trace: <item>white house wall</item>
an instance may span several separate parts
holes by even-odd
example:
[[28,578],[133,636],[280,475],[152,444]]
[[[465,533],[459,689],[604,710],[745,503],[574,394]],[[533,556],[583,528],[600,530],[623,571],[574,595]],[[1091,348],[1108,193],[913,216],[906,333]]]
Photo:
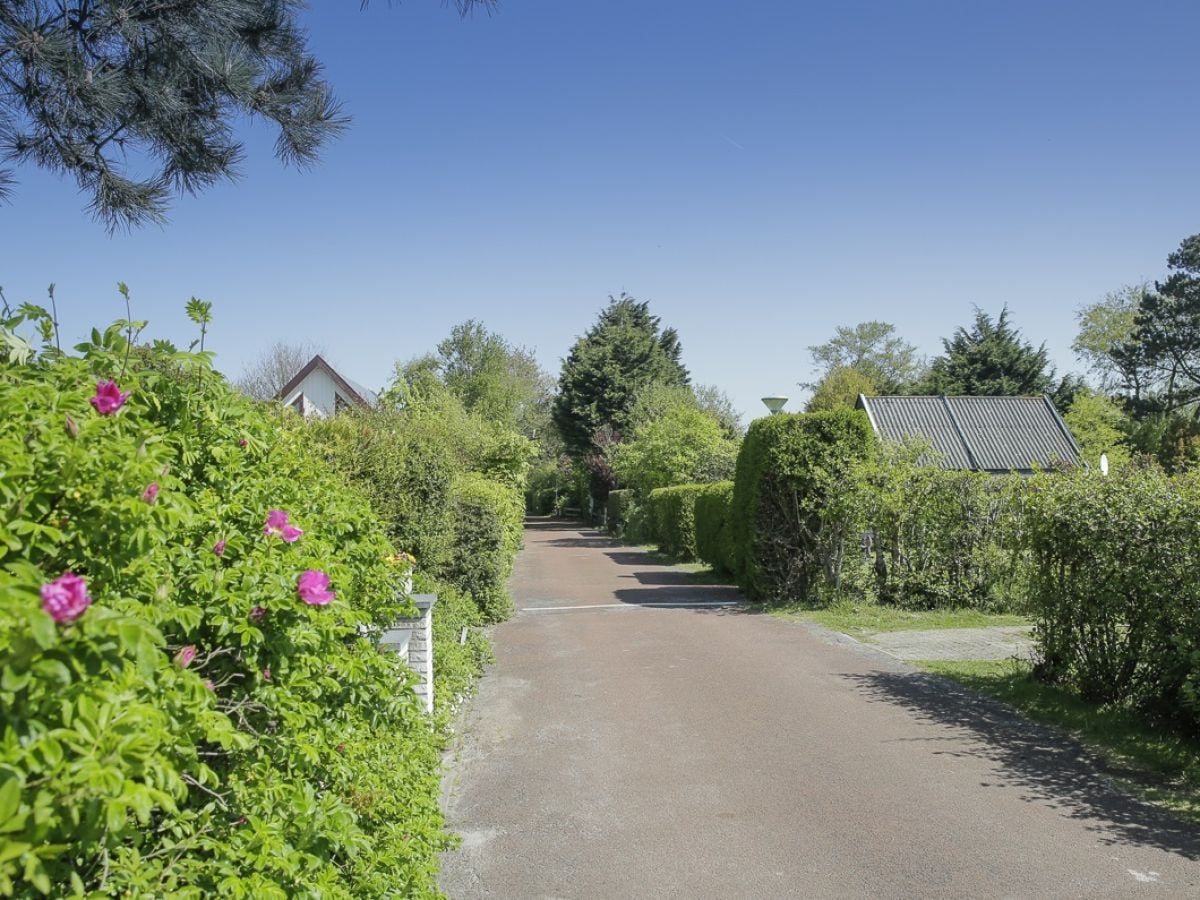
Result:
[[289,394],[282,399],[285,406],[292,406],[300,395],[304,396],[304,414],[325,417],[333,415],[336,409],[337,390],[334,381],[327,372],[318,367],[308,374],[300,384]]

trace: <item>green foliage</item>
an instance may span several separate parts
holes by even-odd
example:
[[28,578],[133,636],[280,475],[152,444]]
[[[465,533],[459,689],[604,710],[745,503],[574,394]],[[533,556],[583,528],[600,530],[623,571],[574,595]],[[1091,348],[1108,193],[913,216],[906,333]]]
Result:
[[1036,348],[1022,338],[1020,332],[1009,321],[1008,309],[1004,308],[994,321],[985,311],[977,310],[972,329],[959,328],[951,338],[943,340],[944,354],[934,359],[922,385],[922,393],[956,395],[1021,396],[1052,393],[1054,389],[1054,369],[1050,366],[1045,345]]
[[857,576],[848,580],[858,588],[869,588],[868,599],[908,609],[972,609],[985,612],[1020,612],[1029,565],[1021,547],[1020,503],[1027,480],[1020,476],[944,470],[932,464],[926,447],[915,444],[904,446],[889,445],[861,465],[853,478],[840,485],[830,497],[835,515],[855,522],[854,532],[870,536],[863,552],[848,557],[846,569]]
[[1200,234],[1185,238],[1177,250],[1167,258],[1171,273],[1165,281],[1157,282],[1154,291],[1147,291],[1141,297],[1136,319],[1136,328],[1131,342],[1147,368],[1166,378],[1160,408],[1170,411],[1189,406],[1200,398]]
[[553,410],[553,419],[569,453],[578,460],[593,452],[593,438],[605,427],[623,436],[631,428],[630,414],[638,394],[651,384],[687,385],[688,375],[680,360],[681,349],[677,333],[669,328],[660,332],[659,319],[650,314],[648,304],[623,294],[618,298],[613,298],[586,335],[577,340],[564,362]]
[[693,405],[684,403],[668,407],[656,416],[637,427],[630,440],[616,446],[612,455],[613,470],[619,482],[633,488],[643,496],[658,488],[693,482],[711,482],[731,477],[736,459],[738,443],[726,437],[718,421]]
[[616,534],[621,534],[638,504],[636,492],[630,489],[611,490],[606,501],[606,519],[609,530]]
[[428,419],[382,408],[374,411],[350,410],[326,419],[312,419],[307,425],[308,435],[329,465],[362,490],[382,519],[395,545],[417,557],[420,568],[438,578],[447,576],[454,548],[454,525],[450,505],[452,483],[459,470],[453,455],[446,452],[439,428],[426,427]]
[[[278,127],[277,154],[285,162],[312,163],[321,145],[346,124],[309,50],[294,6],[265,4],[259,0],[214,0],[183,5],[152,5],[134,13],[120,3],[70,3],[61,15],[47,16],[41,3],[9,2],[0,23],[0,71],[8,88],[0,102],[0,122],[5,123],[5,156],[72,175],[90,199],[91,210],[111,227],[163,221],[169,196],[180,191],[192,193],[233,176],[243,149],[232,137],[233,124],[241,117],[259,118]],[[139,179],[128,174],[129,157],[149,164],[149,174]]]
[[853,523],[830,504],[831,495],[852,478],[856,465],[874,450],[874,439],[865,413],[844,410],[799,415],[781,414],[756,420],[750,427],[739,454],[730,514],[734,569],[740,586],[752,597],[774,602],[813,601],[838,587],[843,559]]
[[563,507],[570,503],[575,482],[573,468],[568,457],[560,456],[554,458],[543,459],[530,467],[525,493],[526,511],[533,515],[559,515]]
[[696,555],[696,528],[695,505],[697,500],[704,492],[707,486],[702,484],[689,484],[656,489],[650,492],[647,502],[652,532],[659,549],[666,554],[685,559],[694,559]]
[[[74,357],[54,351],[0,362],[0,619],[0,893],[111,896],[436,896],[437,854],[449,844],[438,806],[439,740],[410,687],[413,675],[395,657],[380,653],[368,637],[410,610],[398,594],[399,574],[385,559],[394,550],[366,500],[331,471],[302,430],[283,428],[209,372],[207,355],[174,352],[164,344],[131,352],[123,324],[93,334]],[[94,603],[74,623],[57,623],[43,610],[38,591],[68,570],[83,577]],[[298,575],[309,569],[328,573],[337,597],[327,606],[309,606],[297,596]],[[98,380],[116,379],[129,400],[117,411],[103,416],[88,403]],[[304,532],[293,544],[263,533],[271,509],[285,509]],[[173,661],[185,647],[197,648],[189,667]]]
[[1200,583],[1195,576],[1195,560],[1200,557],[1200,477],[1193,473],[1172,478],[1153,468],[1126,465],[1106,478],[1091,471],[1068,476],[1040,476],[1027,502],[1025,526],[1034,561],[1031,603],[1038,620],[1037,637],[1043,658],[1042,676],[1071,684],[1085,699],[1129,704],[1158,720],[1176,724],[1195,736],[1200,734]]
[[438,344],[436,355],[417,359],[403,368],[400,372],[423,370],[434,374],[451,394],[460,401],[465,411],[483,420],[530,437],[548,438],[550,429],[549,407],[553,384],[552,379],[542,371],[530,349],[512,345],[500,335],[490,331],[478,320],[469,320],[454,327],[449,337]]
[[805,407],[806,412],[818,412],[839,409],[855,409],[859,395],[875,396],[877,391],[871,379],[856,368],[846,367],[835,367],[827,372],[814,387],[813,392]]
[[1106,454],[1111,466],[1123,465],[1130,457],[1128,433],[1132,425],[1129,418],[1119,406],[1106,396],[1088,391],[1081,391],[1072,402],[1064,416],[1064,420],[1079,446],[1084,460],[1093,467],[1098,467],[1101,454]]
[[[918,355],[917,348],[895,335],[895,325],[879,321],[867,321],[851,327],[838,326],[835,336],[826,343],[809,347],[814,365],[821,374],[817,384],[825,380],[836,370],[852,370],[868,381],[877,390],[886,394],[903,393],[921,377],[925,363]],[[808,410],[819,411],[833,407],[825,406]]]
[[488,479],[476,473],[468,473],[455,479],[451,499],[451,506],[454,522],[455,546],[449,574],[450,580],[472,596],[485,618],[490,621],[502,620],[511,612],[511,601],[505,586],[521,543],[524,507],[520,495],[506,485]]
[[1106,295],[1102,300],[1084,307],[1077,312],[1079,331],[1072,347],[1077,356],[1084,360],[1104,391],[1119,389],[1128,391],[1135,403],[1153,390],[1156,379],[1147,379],[1147,371],[1140,353],[1136,351],[1133,340],[1137,321],[1137,314],[1143,298],[1150,288],[1147,284],[1126,287]]
[[[436,395],[398,410],[348,411],[332,418],[310,422],[304,426],[328,463],[368,494],[397,545],[416,556],[420,567],[430,576],[471,595],[487,619],[503,618],[510,605],[503,587],[520,544],[530,443],[524,438],[465,413],[456,399],[439,389]],[[435,622],[442,613],[440,604],[434,607]]]
[[683,385],[654,382],[638,393],[629,414],[629,433],[680,407],[696,409],[718,422],[724,436],[732,440],[739,440],[745,429],[728,396],[719,388],[709,385]]
[[697,557],[719,572],[733,574],[733,541],[730,523],[730,514],[734,485],[731,480],[705,486],[695,501],[695,540]]

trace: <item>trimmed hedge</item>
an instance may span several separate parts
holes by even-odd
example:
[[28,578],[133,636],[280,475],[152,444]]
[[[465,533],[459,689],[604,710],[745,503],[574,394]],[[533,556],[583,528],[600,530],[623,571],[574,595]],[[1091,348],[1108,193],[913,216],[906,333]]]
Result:
[[1072,685],[1083,697],[1100,702],[1131,704],[1154,720],[1172,723],[1194,736],[1200,736],[1200,578],[1196,577],[1200,548],[1200,472],[1172,478],[1157,470],[1128,465],[1103,478],[1094,472],[1038,476],[1027,501],[1025,524],[1034,562],[1030,600],[1038,621],[1036,635],[1043,656],[1042,675]]
[[650,492],[647,502],[652,532],[656,543],[662,552],[682,558],[693,559],[696,555],[695,505],[697,499],[709,486],[698,484],[690,484],[656,489]]
[[857,466],[873,452],[876,442],[865,413],[845,409],[807,414],[779,414],[756,420],[750,427],[739,454],[730,513],[734,569],[740,586],[750,597],[774,602],[813,601],[838,588],[843,557],[853,524],[846,515],[831,515],[831,497],[853,478]]
[[708,485],[696,499],[694,508],[696,556],[718,572],[733,573],[733,547],[730,526],[730,509],[734,486],[732,480]]
[[455,545],[449,573],[450,580],[472,596],[484,616],[491,621],[499,621],[510,613],[512,607],[506,584],[521,543],[524,511],[522,495],[515,489],[475,473],[469,473],[456,479],[451,492],[451,507],[454,524]]

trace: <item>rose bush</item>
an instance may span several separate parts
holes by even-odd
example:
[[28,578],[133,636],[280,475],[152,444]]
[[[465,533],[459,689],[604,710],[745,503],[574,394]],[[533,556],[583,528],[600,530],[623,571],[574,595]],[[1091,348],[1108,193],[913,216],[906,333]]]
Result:
[[406,612],[387,535],[366,501],[336,476],[303,438],[239,396],[210,367],[210,355],[179,352],[169,344],[133,348],[131,323],[119,323],[64,355],[47,342],[39,353],[18,332],[32,321],[49,337],[48,317],[32,307],[0,321],[0,679],[0,895],[67,895],[290,897],[436,896],[436,855],[449,843],[438,806],[439,738],[411,688],[410,670],[363,638]]

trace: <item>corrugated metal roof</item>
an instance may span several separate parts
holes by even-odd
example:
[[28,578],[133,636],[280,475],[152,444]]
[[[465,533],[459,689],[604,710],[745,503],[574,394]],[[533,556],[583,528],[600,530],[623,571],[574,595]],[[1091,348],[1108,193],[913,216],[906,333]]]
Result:
[[899,442],[911,436],[926,440],[939,455],[938,466],[949,469],[966,469],[993,472],[1026,472],[1059,464],[1079,465],[1079,450],[1057,410],[1047,397],[917,396],[887,396],[883,397],[860,397],[858,406],[866,411],[879,438]]

